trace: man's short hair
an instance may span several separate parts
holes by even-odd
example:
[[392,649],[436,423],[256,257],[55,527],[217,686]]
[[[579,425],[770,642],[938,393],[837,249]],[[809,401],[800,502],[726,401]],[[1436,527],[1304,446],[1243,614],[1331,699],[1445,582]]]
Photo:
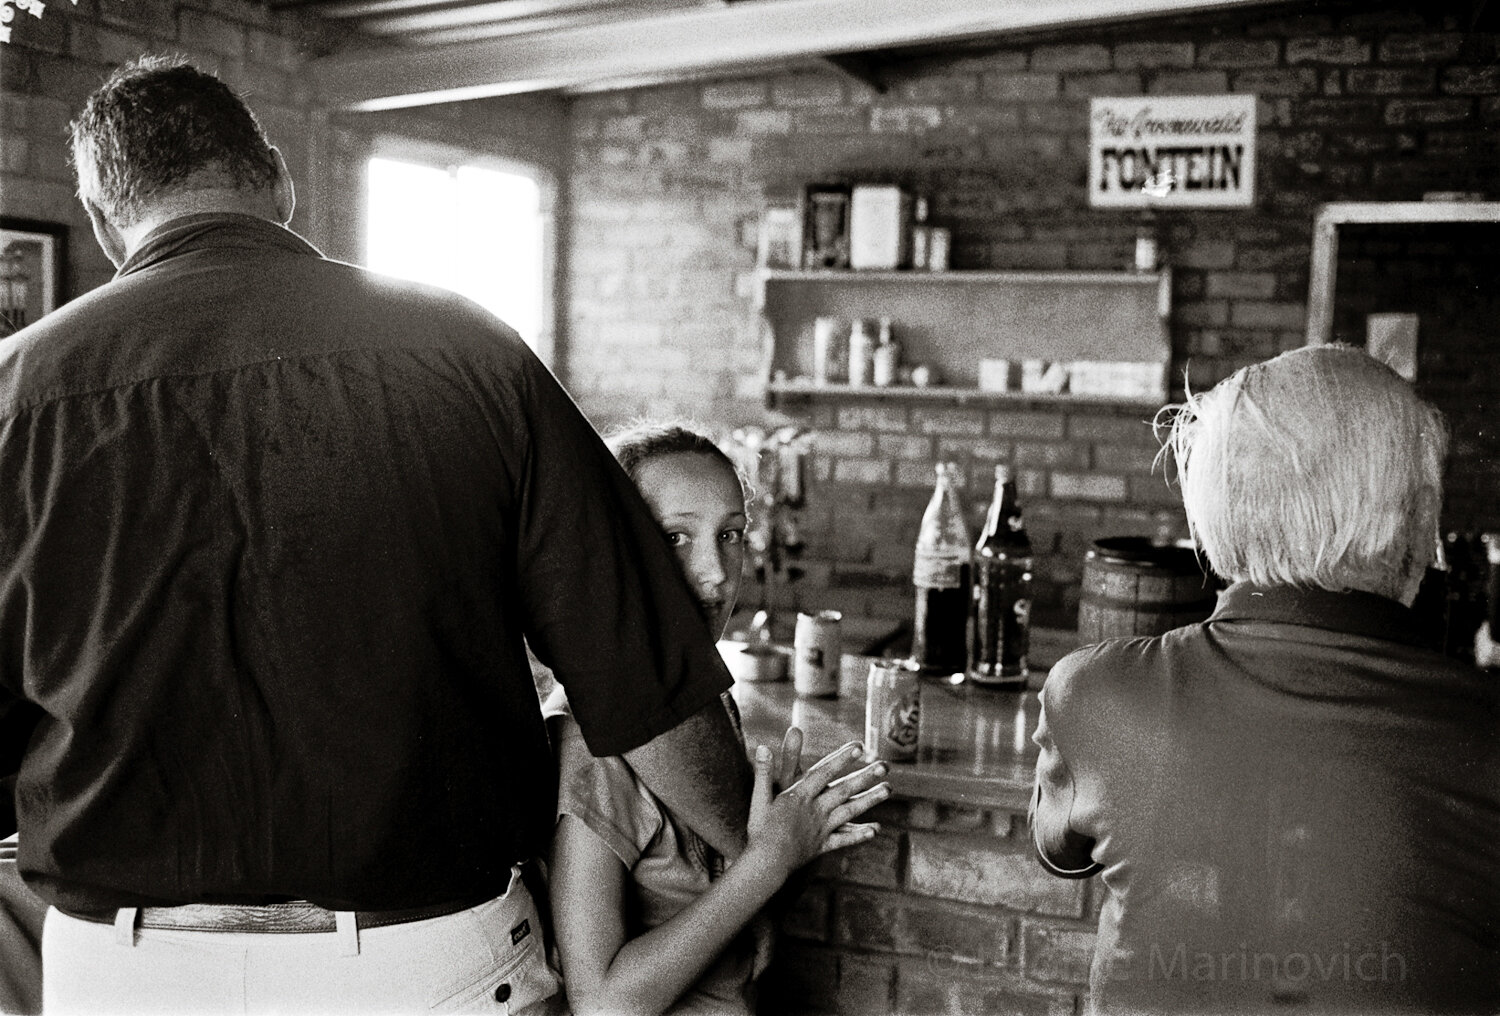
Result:
[[176,58],[148,56],[119,67],[89,99],[70,129],[80,197],[98,206],[115,225],[133,225],[155,197],[183,186],[220,186],[251,190],[271,188],[276,176],[276,160],[255,116],[233,91],[216,77]]
[[[1305,347],[1242,369],[1205,394],[1191,395],[1176,411],[1167,445],[1174,457],[1189,525],[1215,570],[1226,579],[1266,585],[1300,585],[1334,590],[1359,589],[1394,597],[1433,559],[1448,434],[1441,414],[1417,396],[1411,384],[1359,348],[1323,345]],[[1418,508],[1429,498],[1432,514],[1425,516]]]

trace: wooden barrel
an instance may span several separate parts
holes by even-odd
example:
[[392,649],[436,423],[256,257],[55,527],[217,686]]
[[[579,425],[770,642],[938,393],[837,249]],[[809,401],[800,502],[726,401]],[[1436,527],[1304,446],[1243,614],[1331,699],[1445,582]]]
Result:
[[1204,572],[1194,551],[1183,546],[1154,544],[1147,537],[1116,537],[1095,541],[1085,556],[1078,622],[1079,642],[1087,644],[1118,636],[1151,636],[1206,619],[1215,607],[1218,582]]

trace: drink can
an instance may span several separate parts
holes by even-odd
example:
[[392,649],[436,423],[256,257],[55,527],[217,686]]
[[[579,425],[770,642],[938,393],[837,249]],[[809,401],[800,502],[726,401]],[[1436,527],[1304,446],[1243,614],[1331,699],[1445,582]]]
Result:
[[840,632],[841,612],[826,609],[815,614],[798,613],[794,637],[794,687],[797,694],[804,697],[830,698],[837,696],[840,678],[841,656]]
[[894,761],[910,761],[916,759],[920,721],[920,685],[917,668],[911,660],[873,660],[869,674],[867,693],[865,742],[867,749],[876,758]]

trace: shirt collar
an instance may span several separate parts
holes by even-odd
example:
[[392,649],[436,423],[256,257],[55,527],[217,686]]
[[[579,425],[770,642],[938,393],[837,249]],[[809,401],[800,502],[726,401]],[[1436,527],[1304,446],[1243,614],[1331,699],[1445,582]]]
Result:
[[1210,622],[1247,620],[1301,625],[1419,646],[1428,646],[1432,640],[1422,634],[1416,613],[1397,601],[1369,592],[1350,590],[1336,592],[1314,587],[1280,586],[1260,586],[1247,582],[1236,582],[1221,593]]
[[230,247],[253,248],[277,247],[322,258],[321,252],[289,228],[259,217],[237,213],[202,213],[177,218],[165,223],[148,233],[139,247],[116,272],[116,279],[145,269],[175,256],[200,249]]

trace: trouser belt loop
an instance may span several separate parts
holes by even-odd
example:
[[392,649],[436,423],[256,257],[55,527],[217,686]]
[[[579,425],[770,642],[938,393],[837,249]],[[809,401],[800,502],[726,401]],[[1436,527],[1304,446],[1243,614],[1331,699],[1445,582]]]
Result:
[[340,956],[357,956],[360,952],[359,934],[356,914],[351,911],[336,911],[335,915],[336,923],[336,931],[339,938]]
[[139,908],[121,908],[117,910],[114,922],[116,944],[133,947],[135,943],[135,929],[140,913]]

